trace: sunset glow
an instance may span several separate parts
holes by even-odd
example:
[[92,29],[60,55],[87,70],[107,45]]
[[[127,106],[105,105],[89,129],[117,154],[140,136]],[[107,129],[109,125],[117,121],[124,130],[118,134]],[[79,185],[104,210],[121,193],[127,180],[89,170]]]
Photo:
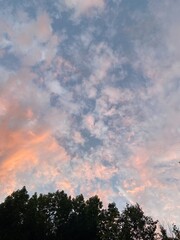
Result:
[[180,206],[180,49],[179,39],[180,33],[180,1],[170,0],[135,1],[129,0],[69,0],[43,1],[12,0],[1,1],[0,20],[0,197],[1,201],[9,194],[25,185],[30,193],[39,192],[46,193],[60,189],[73,196],[83,193],[86,198],[96,194],[102,199],[105,205],[109,202],[115,202],[120,209],[127,203],[139,203],[147,213],[162,221],[180,222],[180,216],[177,210]]

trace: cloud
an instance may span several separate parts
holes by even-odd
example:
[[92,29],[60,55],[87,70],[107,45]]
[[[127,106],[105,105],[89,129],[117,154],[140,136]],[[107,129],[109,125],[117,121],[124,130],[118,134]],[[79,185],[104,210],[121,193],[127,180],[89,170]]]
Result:
[[88,14],[89,10],[94,9],[92,8],[102,9],[104,6],[105,5],[104,0],[85,0],[87,1],[79,0],[65,0],[65,2],[66,6],[70,8],[75,9],[76,13],[76,15],[84,14]]
[[[111,7],[105,6],[105,1],[68,1],[37,6],[18,10],[6,16],[2,14],[2,20],[0,24],[0,61],[1,65],[0,98],[0,162],[1,198],[25,184],[30,191],[47,192],[60,188],[73,195],[81,193],[88,197],[97,193],[106,202],[115,200],[120,207],[127,202],[139,202],[145,210],[154,216],[169,216],[173,211],[173,218],[178,219],[177,212],[174,206],[179,207],[179,170],[177,166],[180,156],[179,136],[180,132],[179,125],[179,46],[175,34],[179,35],[178,23],[179,19],[179,4],[172,0],[173,4],[169,1],[152,1],[142,10],[142,6],[135,7],[130,1],[123,1],[121,11],[117,8],[119,1],[113,1]],[[104,9],[100,16],[93,17],[95,12]],[[91,16],[82,21],[82,16]],[[13,65],[14,60],[18,62]]]
[[[44,132],[34,133],[30,131],[17,131],[13,132],[7,129],[1,130],[1,142],[3,142],[0,147],[1,151],[0,176],[1,182],[5,182],[1,188],[2,192],[1,198],[5,194],[9,194],[15,189],[21,187],[22,182],[19,182],[19,177],[22,173],[27,174],[32,171],[32,178],[36,177],[36,185],[45,185],[49,181],[50,181],[56,177],[57,164],[62,163],[69,160],[69,157],[66,152],[55,140],[52,136],[50,132]],[[33,181],[28,181],[26,176],[23,181],[23,184],[29,186],[30,184],[34,185]],[[10,187],[12,184],[13,181],[13,188]]]
[[26,14],[19,17],[21,18],[17,18],[16,25],[13,25],[13,17],[7,20],[2,18],[1,31],[1,35],[4,42],[1,43],[3,49],[9,47],[12,54],[13,52],[17,57],[20,58],[23,63],[23,65],[30,66],[37,64],[38,62],[45,61],[49,64],[55,55],[57,50],[56,48],[59,42],[56,35],[53,35],[51,24],[51,20],[49,16],[46,12],[41,12],[37,17],[37,19],[30,19]]
[[[10,87],[3,91],[4,98],[1,102],[2,108],[1,113],[1,125],[0,130],[1,134],[0,139],[0,180],[5,183],[1,187],[2,193],[1,197],[2,197],[14,190],[24,185],[30,186],[31,190],[35,183],[33,179],[36,179],[36,190],[38,186],[44,186],[48,183],[52,182],[59,178],[59,173],[57,169],[61,165],[66,164],[70,159],[68,154],[64,148],[56,139],[54,135],[57,130],[57,126],[60,134],[67,134],[65,126],[68,123],[64,124],[66,116],[60,113],[54,115],[52,110],[48,108],[49,102],[49,95],[45,92],[39,92],[35,85],[30,82],[21,83],[23,87],[24,92],[19,91],[19,86],[10,82]],[[15,93],[14,99],[10,97],[9,91]],[[54,117],[58,119],[58,125],[54,126]],[[27,177],[31,171],[31,180]],[[20,176],[25,174],[25,176]]]
[[84,144],[85,141],[81,133],[76,131],[75,130],[73,137],[73,141],[74,139],[75,143],[82,144]]
[[133,97],[133,93],[128,89],[122,90],[115,88],[107,86],[103,91],[103,95],[104,93],[108,98],[108,102],[109,100],[110,104],[115,104],[119,103],[132,101]]
[[[60,183],[70,193],[72,192],[66,183],[66,170],[63,170],[69,163],[71,159],[70,154],[65,147],[64,140],[72,134],[76,143],[83,144],[84,140],[80,132],[73,130],[71,126],[71,113],[78,112],[79,108],[77,104],[73,102],[72,93],[65,88],[59,80],[59,76],[64,76],[64,71],[74,72],[75,69],[70,62],[66,60],[61,56],[57,57],[56,53],[58,49],[59,39],[53,32],[51,25],[52,20],[47,12],[40,11],[35,19],[27,17],[27,14],[18,16],[16,24],[12,21],[13,15],[8,18],[3,20],[2,29],[2,37],[9,40],[1,45],[5,50],[3,54],[12,53],[20,60],[21,64],[19,68],[12,70],[1,67],[0,70],[3,78],[0,82],[0,130],[1,134],[0,139],[0,180],[5,183],[1,187],[1,199],[23,185],[26,185],[30,192],[37,191],[49,191],[58,187]],[[60,99],[59,104],[53,106],[52,98],[53,94]]]
[[117,173],[117,169],[113,166],[110,167],[102,165],[102,163],[94,162],[96,163],[91,163],[85,162],[87,163],[84,163],[80,171],[80,168],[76,174],[80,177],[84,175],[84,178],[90,180],[95,180],[95,178],[97,178],[101,180],[107,180],[113,177],[114,174]]

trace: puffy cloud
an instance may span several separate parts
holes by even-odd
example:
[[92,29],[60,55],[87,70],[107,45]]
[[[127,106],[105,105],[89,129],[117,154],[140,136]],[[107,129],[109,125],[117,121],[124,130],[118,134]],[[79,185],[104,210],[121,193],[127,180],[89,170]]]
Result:
[[1,29],[1,34],[3,41],[7,44],[2,43],[2,48],[10,47],[10,51],[16,55],[16,56],[21,58],[23,65],[30,66],[34,65],[42,61],[47,61],[48,65],[55,55],[57,50],[56,48],[59,42],[57,36],[53,34],[51,24],[51,20],[49,16],[46,12],[41,12],[37,17],[37,19],[31,19],[24,15],[17,19],[15,26],[13,23],[13,17],[7,20],[2,18]]

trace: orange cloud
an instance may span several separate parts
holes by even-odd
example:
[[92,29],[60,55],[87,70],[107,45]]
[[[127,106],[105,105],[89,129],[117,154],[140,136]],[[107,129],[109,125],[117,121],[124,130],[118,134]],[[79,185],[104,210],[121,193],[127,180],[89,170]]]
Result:
[[[31,178],[37,178],[39,182],[43,180],[39,178],[46,176],[46,181],[53,179],[58,175],[57,169],[58,163],[62,164],[69,160],[69,156],[65,150],[56,140],[53,136],[51,127],[40,118],[38,120],[37,109],[41,112],[41,104],[37,98],[33,104],[33,98],[30,106],[28,103],[28,95],[32,90],[30,87],[25,98],[19,94],[15,95],[13,101],[11,101],[10,92],[18,90],[18,87],[10,81],[7,85],[10,84],[10,88],[4,88],[3,96],[0,100],[1,119],[0,132],[0,178],[1,186],[0,186],[2,194],[9,194],[9,192],[14,190],[21,186],[20,180],[26,183],[25,179],[19,176],[24,172],[29,173],[34,169],[40,173],[38,179],[38,174],[34,174]],[[24,92],[26,93],[27,87],[25,87]]]
[[57,189],[66,191],[68,194],[75,197],[75,191],[74,184],[65,178],[61,180],[56,183],[56,187]]
[[[27,132],[23,131],[17,132],[4,132],[4,134],[8,134],[3,145],[3,158],[0,166],[4,173],[6,173],[9,171],[15,171],[22,170],[22,168],[30,168],[34,166],[38,165],[42,163],[43,165],[43,161],[49,161],[51,158],[52,164],[54,160],[67,161],[69,158],[64,148],[59,145],[51,135],[51,131],[46,131],[38,133]],[[1,137],[1,142],[3,141],[3,137]],[[1,148],[2,150],[2,145]]]
[[145,187],[146,186],[138,186],[140,187],[135,187],[135,188],[131,190],[127,190],[127,192],[131,194],[136,195],[144,191]]
[[58,175],[57,168],[58,163],[62,164],[70,158],[63,147],[58,144],[52,136],[50,131],[46,131],[38,133],[26,132],[20,131],[18,132],[3,132],[7,135],[5,140],[2,135],[0,138],[0,142],[4,141],[3,146],[3,151],[1,151],[0,176],[0,182],[3,183],[3,189],[9,188],[12,192],[16,188],[18,188],[18,175],[24,171],[27,173],[33,169],[37,169],[37,173],[31,177],[36,181],[34,182],[38,181],[44,184],[43,176],[46,176],[46,182],[50,181]]

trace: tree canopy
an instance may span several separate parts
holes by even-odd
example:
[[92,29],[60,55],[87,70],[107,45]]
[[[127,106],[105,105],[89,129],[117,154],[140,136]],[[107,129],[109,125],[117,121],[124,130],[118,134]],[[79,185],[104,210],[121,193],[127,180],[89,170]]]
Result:
[[164,227],[160,225],[160,230],[157,234],[157,227],[158,221],[154,221],[151,217],[145,215],[139,204],[131,205],[126,205],[125,209],[120,213],[115,203],[109,203],[108,208],[104,209],[101,201],[97,195],[85,200],[82,194],[73,198],[69,196],[63,191],[57,191],[53,193],[43,194],[39,194],[35,193],[30,197],[25,187],[14,192],[3,201],[0,205],[0,240],[82,240],[156,240],[154,239],[168,240],[172,239],[176,240],[180,240],[180,231],[176,225],[173,225],[172,232],[172,236],[168,237]]

